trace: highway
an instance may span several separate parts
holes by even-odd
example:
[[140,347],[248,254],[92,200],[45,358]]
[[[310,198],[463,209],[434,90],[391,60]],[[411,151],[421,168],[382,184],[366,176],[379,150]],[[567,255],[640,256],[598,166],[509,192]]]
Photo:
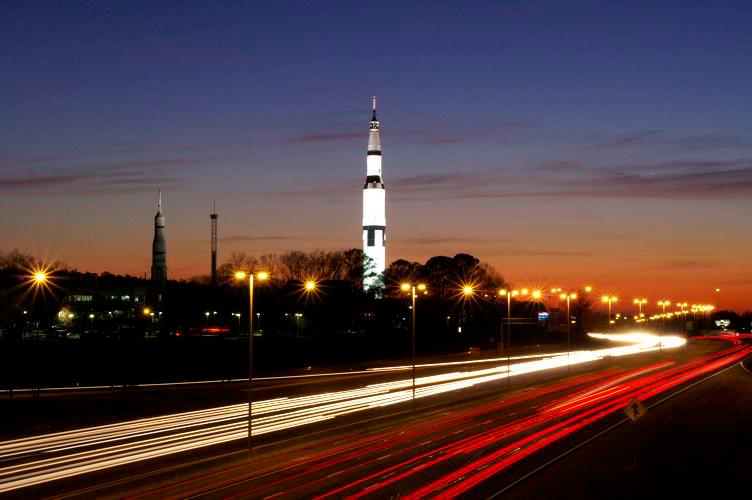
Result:
[[[417,377],[414,396],[420,401],[447,404],[438,414],[435,406],[419,408],[418,416],[396,416],[390,424],[362,425],[356,433],[312,438],[307,445],[277,446],[273,443],[295,428],[313,428],[325,421],[346,422],[354,416],[364,420],[390,408],[404,408],[413,397],[413,380],[404,377],[405,365],[380,371],[395,379],[347,389],[254,401],[254,436],[267,437],[259,451],[227,468],[156,491],[146,491],[147,496],[182,496],[198,494],[254,496],[278,493],[284,496],[382,496],[409,492],[417,496],[439,493],[451,496],[469,492],[526,457],[616,413],[634,398],[643,402],[749,355],[750,348],[738,339],[714,342],[714,348],[681,349],[685,339],[674,336],[657,337],[648,335],[616,336],[604,335],[599,337],[615,345],[600,349],[517,358],[508,366],[504,357],[481,364],[433,363],[424,368],[443,371]],[[228,443],[242,442],[247,433],[247,405],[237,404],[0,442],[0,492],[8,492],[66,478],[70,479],[89,473],[107,471],[122,466]],[[588,373],[508,393],[500,400],[498,389],[503,380],[535,376],[570,365],[584,369],[602,360],[613,360]],[[495,395],[489,398],[480,390],[494,389]]]

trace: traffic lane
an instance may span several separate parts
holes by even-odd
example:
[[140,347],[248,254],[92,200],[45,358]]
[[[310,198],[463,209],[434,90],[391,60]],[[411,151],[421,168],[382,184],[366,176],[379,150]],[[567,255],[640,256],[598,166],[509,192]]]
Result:
[[[258,461],[242,462],[231,469],[212,476],[201,474],[180,483],[170,490],[141,492],[148,496],[205,494],[211,496],[230,496],[236,494],[254,497],[262,491],[264,495],[279,493],[286,495],[307,496],[341,486],[342,482],[355,481],[397,461],[419,457],[422,451],[446,445],[473,433],[488,429],[495,424],[487,412],[499,406],[513,408],[523,402],[550,400],[556,392],[552,387],[540,390],[526,390],[507,395],[500,401],[498,394],[481,401],[476,400],[460,402],[454,401],[457,407],[425,414],[414,420],[405,420],[382,429],[369,426],[359,430],[358,436],[347,439],[342,436],[333,437],[330,442],[300,450],[278,450],[274,455]],[[514,420],[518,408],[504,413],[504,418]],[[585,377],[588,382],[600,378],[602,373]],[[572,381],[563,381],[562,385],[567,387]],[[242,477],[250,472],[251,478]]]
[[[11,439],[78,428],[85,426],[102,425],[121,421],[158,416],[167,413],[191,411],[243,402],[248,400],[248,382],[244,380],[202,384],[133,386],[76,390],[46,391],[37,397],[28,391],[22,392],[14,391],[12,400],[9,392],[4,392],[0,398],[0,440]],[[295,372],[294,378],[262,378],[254,381],[255,399],[302,395],[309,392],[393,381],[404,377],[405,369],[392,372],[361,370],[360,374],[347,371],[333,374],[312,374],[308,376]],[[422,362],[460,361],[456,355],[421,358]],[[422,373],[440,373],[444,368],[421,369]],[[369,364],[370,369],[388,366],[387,362]],[[48,415],[55,415],[55,419],[50,419]]]
[[[211,440],[211,442],[215,442],[215,437],[211,437],[217,433],[213,429],[209,429],[209,431],[201,431],[202,434],[201,439],[202,443],[206,441],[206,437],[208,433]],[[125,460],[131,459],[129,460],[137,459],[136,457],[128,458],[132,455],[129,450],[143,449],[141,443],[137,443],[137,448],[130,446],[126,447],[129,449],[123,451],[128,451],[128,454],[123,456]],[[243,416],[244,412],[240,410],[240,415],[239,437],[242,437],[245,433],[243,421],[244,417]],[[107,442],[113,442],[109,429],[106,436],[102,436],[101,438],[97,438],[97,441],[103,440]],[[165,442],[164,439],[168,439],[173,442],[176,439],[168,436],[164,438],[160,437],[157,440],[161,447],[161,443]],[[90,465],[86,465],[86,470],[96,470],[96,466],[94,467],[91,466],[96,464],[92,463]],[[222,413],[218,414],[222,421],[226,421],[227,417]],[[59,447],[61,445],[56,441],[59,441],[57,437],[56,440],[52,446],[55,448]],[[122,442],[123,442],[121,437],[117,437],[119,443],[121,443],[118,448],[123,448]],[[96,451],[95,455],[98,457],[102,457],[103,456],[102,452]],[[76,445],[79,450],[81,446],[85,446],[87,441],[83,441],[81,445]],[[52,458],[52,462],[60,463],[61,462],[57,459]],[[184,428],[182,420],[179,426],[180,429]],[[216,414],[216,410],[223,410],[221,409],[215,409],[211,411],[211,412]],[[28,470],[28,466],[23,466],[21,469]],[[130,423],[125,426],[129,428],[133,427]],[[150,431],[146,434],[153,435],[154,431]],[[72,444],[70,445],[65,445],[68,450]],[[203,421],[199,421],[199,425],[203,425]],[[46,449],[42,449],[46,453],[50,453]],[[118,459],[118,463],[123,463],[121,459]],[[77,467],[76,470],[81,471],[81,467]],[[37,477],[37,481],[42,480],[42,478]],[[142,424],[139,424],[138,428],[142,428]],[[76,437],[76,441],[80,441],[78,437]],[[66,459],[66,463],[70,463],[68,459]],[[150,451],[148,455],[153,456]],[[171,417],[171,420],[174,420],[174,417]],[[174,449],[174,447],[171,447],[170,450]],[[545,366],[549,366],[545,363],[544,364]],[[138,455],[139,457],[145,455]],[[532,364],[538,363],[537,361]],[[286,401],[284,405],[287,405]],[[91,431],[87,431],[88,434]],[[114,456],[110,458],[115,458]],[[190,433],[193,434],[193,431]],[[418,390],[422,390],[422,388]],[[179,437],[179,435],[178,438],[183,439]],[[464,391],[461,392],[465,393]],[[172,451],[169,452],[172,453]],[[23,482],[26,483],[26,481]]]
[[[314,447],[328,449],[340,442],[356,439],[363,435],[384,428],[399,428],[412,422],[413,417],[403,414],[393,417],[386,422],[383,420],[362,424],[355,428],[349,428],[345,426],[339,426],[336,433],[322,433],[315,437],[307,436],[303,442],[287,442],[283,447],[276,443],[257,447],[256,453],[267,453],[277,460],[282,456],[288,455],[300,449],[308,450]],[[101,483],[117,484],[113,490],[110,486],[110,492],[117,496],[120,492],[128,490],[121,481],[124,477],[137,476],[144,473],[144,467],[155,469],[167,467],[175,463],[176,457],[172,456],[151,461],[147,464],[136,464],[132,466],[89,475],[69,480],[60,481],[22,490],[26,494],[33,496],[44,496],[51,493],[67,491],[72,492],[84,484]],[[95,490],[86,490],[82,494],[87,496],[95,493],[97,497],[106,494],[99,488]],[[138,478],[137,485],[141,485],[144,481]],[[188,460],[190,456],[184,455],[183,459]]]
[[[226,493],[231,493],[235,490],[232,488],[238,488],[238,491],[245,495],[247,493],[252,494],[247,491],[248,483],[249,482],[237,483],[236,478],[231,477],[226,480],[231,483],[227,491],[223,490],[222,495]],[[513,411],[500,416],[495,420],[497,424],[500,422],[499,418],[511,418],[515,416],[517,412]],[[284,475],[284,482],[286,487],[294,486],[294,480]],[[297,486],[307,487],[311,487],[311,481],[306,479]],[[388,455],[396,457],[403,450],[397,449],[399,450],[390,450]],[[439,440],[446,438],[446,434],[440,434],[438,437],[439,441],[438,444],[441,444]],[[315,487],[325,489],[330,486],[320,484]],[[370,471],[367,469],[359,471],[359,474],[366,474]],[[267,484],[263,486],[265,491],[269,491],[269,485]],[[441,415],[440,421],[446,421],[447,417]],[[254,464],[253,469],[257,470],[259,464]],[[472,406],[478,402],[475,401],[469,405]],[[302,459],[298,457],[293,461],[298,461]],[[436,443],[435,439],[429,442]],[[496,405],[496,400],[491,402]],[[421,436],[422,442],[426,442]],[[379,464],[384,462],[377,461]],[[437,426],[432,424],[433,428]],[[340,474],[337,471],[335,475]],[[341,475],[338,479],[342,479]],[[529,393],[531,391],[524,391]]]
[[[204,384],[133,386],[108,389],[45,392],[34,398],[30,392],[15,393],[12,400],[7,397],[0,398],[0,440],[61,431],[87,426],[102,425],[116,422],[240,403],[248,400],[247,381],[237,381]],[[254,378],[254,399],[269,399],[277,397],[294,397],[314,391],[323,392],[403,379],[409,370],[403,360],[398,364],[404,368],[388,373],[378,369],[391,366],[389,362],[360,365],[355,372],[341,371],[334,374],[316,373],[306,375],[295,371],[292,378]],[[470,363],[418,368],[418,376],[441,374],[453,370],[496,363],[499,361],[473,359],[467,355],[449,355],[417,358],[419,363]],[[537,353],[528,349],[518,349],[513,354],[517,356],[533,355]],[[48,415],[55,415],[55,419],[50,419]]]
[[[595,429],[546,452],[512,471],[518,478],[544,465],[543,469],[510,489],[505,489],[511,481],[500,479],[494,483],[489,482],[478,494],[488,498],[503,491],[500,496],[504,498],[674,498],[678,497],[737,498],[752,484],[752,456],[749,452],[752,445],[752,417],[749,410],[752,406],[752,361],[749,357],[652,408],[648,403],[648,411],[635,425],[623,419],[618,427],[600,436]],[[633,467],[635,429],[637,437],[638,465]],[[572,448],[592,438],[591,442],[578,449]]]

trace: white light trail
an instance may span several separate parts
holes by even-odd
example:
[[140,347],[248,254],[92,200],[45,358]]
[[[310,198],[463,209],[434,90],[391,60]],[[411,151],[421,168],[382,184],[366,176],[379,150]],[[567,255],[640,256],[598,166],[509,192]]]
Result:
[[[0,463],[9,464],[0,468],[0,493],[45,482],[152,458],[241,439],[247,436],[247,403],[161,416],[0,442]],[[507,366],[505,358],[496,358],[501,364],[488,368],[453,372],[416,378],[416,399],[459,390],[509,377],[595,361],[608,356],[622,356],[654,351],[660,348],[675,348],[685,344],[687,340],[674,336],[637,334],[590,334],[595,338],[627,343],[621,346],[585,351],[577,351],[510,358],[518,362]],[[412,397],[412,378],[368,385],[360,388],[294,397],[282,397],[253,403],[253,434],[258,435],[301,426],[379,407],[389,406],[409,401]],[[424,364],[431,367],[455,366],[466,362]]]

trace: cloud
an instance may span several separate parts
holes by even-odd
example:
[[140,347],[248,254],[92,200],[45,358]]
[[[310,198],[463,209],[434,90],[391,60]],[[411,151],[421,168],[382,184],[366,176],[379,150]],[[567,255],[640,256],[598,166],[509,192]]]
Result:
[[583,138],[578,141],[580,148],[591,149],[607,149],[624,146],[634,145],[647,139],[666,132],[664,129],[657,129],[655,130],[647,130],[639,131],[623,134],[593,134]]
[[717,264],[710,262],[688,259],[682,260],[672,260],[650,267],[654,270],[674,270],[672,271],[684,270],[703,269],[717,267]]
[[153,189],[156,184],[164,188],[175,189],[184,185],[187,178],[182,172],[176,173],[175,168],[212,163],[229,157],[219,156],[187,156],[124,161],[72,167],[56,167],[52,166],[36,167],[19,167],[11,163],[0,166],[0,192],[10,194],[63,195],[78,194],[110,194],[140,192]]
[[218,240],[224,242],[242,242],[265,241],[295,240],[300,239],[300,237],[280,235],[266,235],[254,236],[237,235],[233,236],[218,237]]
[[499,255],[514,256],[536,257],[540,256],[551,257],[589,257],[593,255],[592,253],[571,251],[553,250],[529,249],[517,249],[513,250],[502,250],[496,253]]
[[[452,122],[438,123],[432,115],[424,117],[425,126],[416,128],[389,128],[389,139],[392,144],[433,145],[445,145],[460,144],[472,141],[483,140],[500,141],[505,142],[519,140],[522,135],[530,131],[533,127],[532,122],[520,120],[490,120],[477,125],[466,127]],[[335,126],[332,130],[310,133],[304,133],[290,136],[285,140],[291,144],[296,144],[361,140],[367,137],[367,130],[361,120],[358,124],[352,123],[348,122]],[[283,121],[288,129],[292,124]],[[320,120],[320,116],[316,116],[316,121]]]
[[350,141],[357,139],[362,139],[365,134],[361,131],[357,132],[332,132],[300,135],[291,137],[287,140],[292,144],[325,142]]
[[513,241],[509,239],[497,238],[479,238],[470,236],[468,237],[442,237],[437,236],[435,237],[427,236],[425,237],[416,237],[400,238],[400,243],[406,243],[422,245],[432,245],[455,243],[466,243],[470,242],[481,243],[504,243]]
[[[603,167],[584,162],[566,161],[545,162],[536,166],[520,168],[509,167],[480,170],[464,170],[459,166],[455,172],[420,174],[388,178],[387,187],[391,201],[419,201],[520,198],[548,198],[567,197],[600,198],[608,197],[627,198],[714,199],[738,198],[752,195],[752,157],[732,160],[679,160],[612,167]],[[357,195],[360,184],[338,183],[301,190],[285,191],[277,194],[285,195],[323,197]]]
[[746,149],[752,148],[752,139],[741,135],[709,133],[688,134],[673,132],[663,129],[637,131],[621,134],[603,134],[599,133],[586,135],[575,142],[575,148],[585,150],[601,150],[622,149],[630,147],[642,147],[649,146],[666,148],[685,151],[700,151]]

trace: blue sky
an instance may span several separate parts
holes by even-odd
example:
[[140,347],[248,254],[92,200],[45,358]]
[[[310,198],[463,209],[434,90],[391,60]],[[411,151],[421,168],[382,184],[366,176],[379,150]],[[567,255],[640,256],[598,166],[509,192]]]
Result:
[[[378,95],[383,132],[384,174],[388,192],[389,258],[424,259],[438,253],[473,252],[513,279],[576,283],[603,275],[604,286],[630,291],[667,284],[702,298],[710,282],[738,291],[752,282],[746,262],[752,181],[752,64],[752,4],[746,2],[352,2],[0,2],[0,188],[0,252],[16,248],[57,256],[81,268],[141,274],[147,269],[156,189],[165,189],[170,269],[179,278],[206,272],[209,207],[216,198],[220,215],[220,251],[277,252],[292,249],[359,247],[360,198],[371,95]],[[646,268],[650,285],[634,282]]]

